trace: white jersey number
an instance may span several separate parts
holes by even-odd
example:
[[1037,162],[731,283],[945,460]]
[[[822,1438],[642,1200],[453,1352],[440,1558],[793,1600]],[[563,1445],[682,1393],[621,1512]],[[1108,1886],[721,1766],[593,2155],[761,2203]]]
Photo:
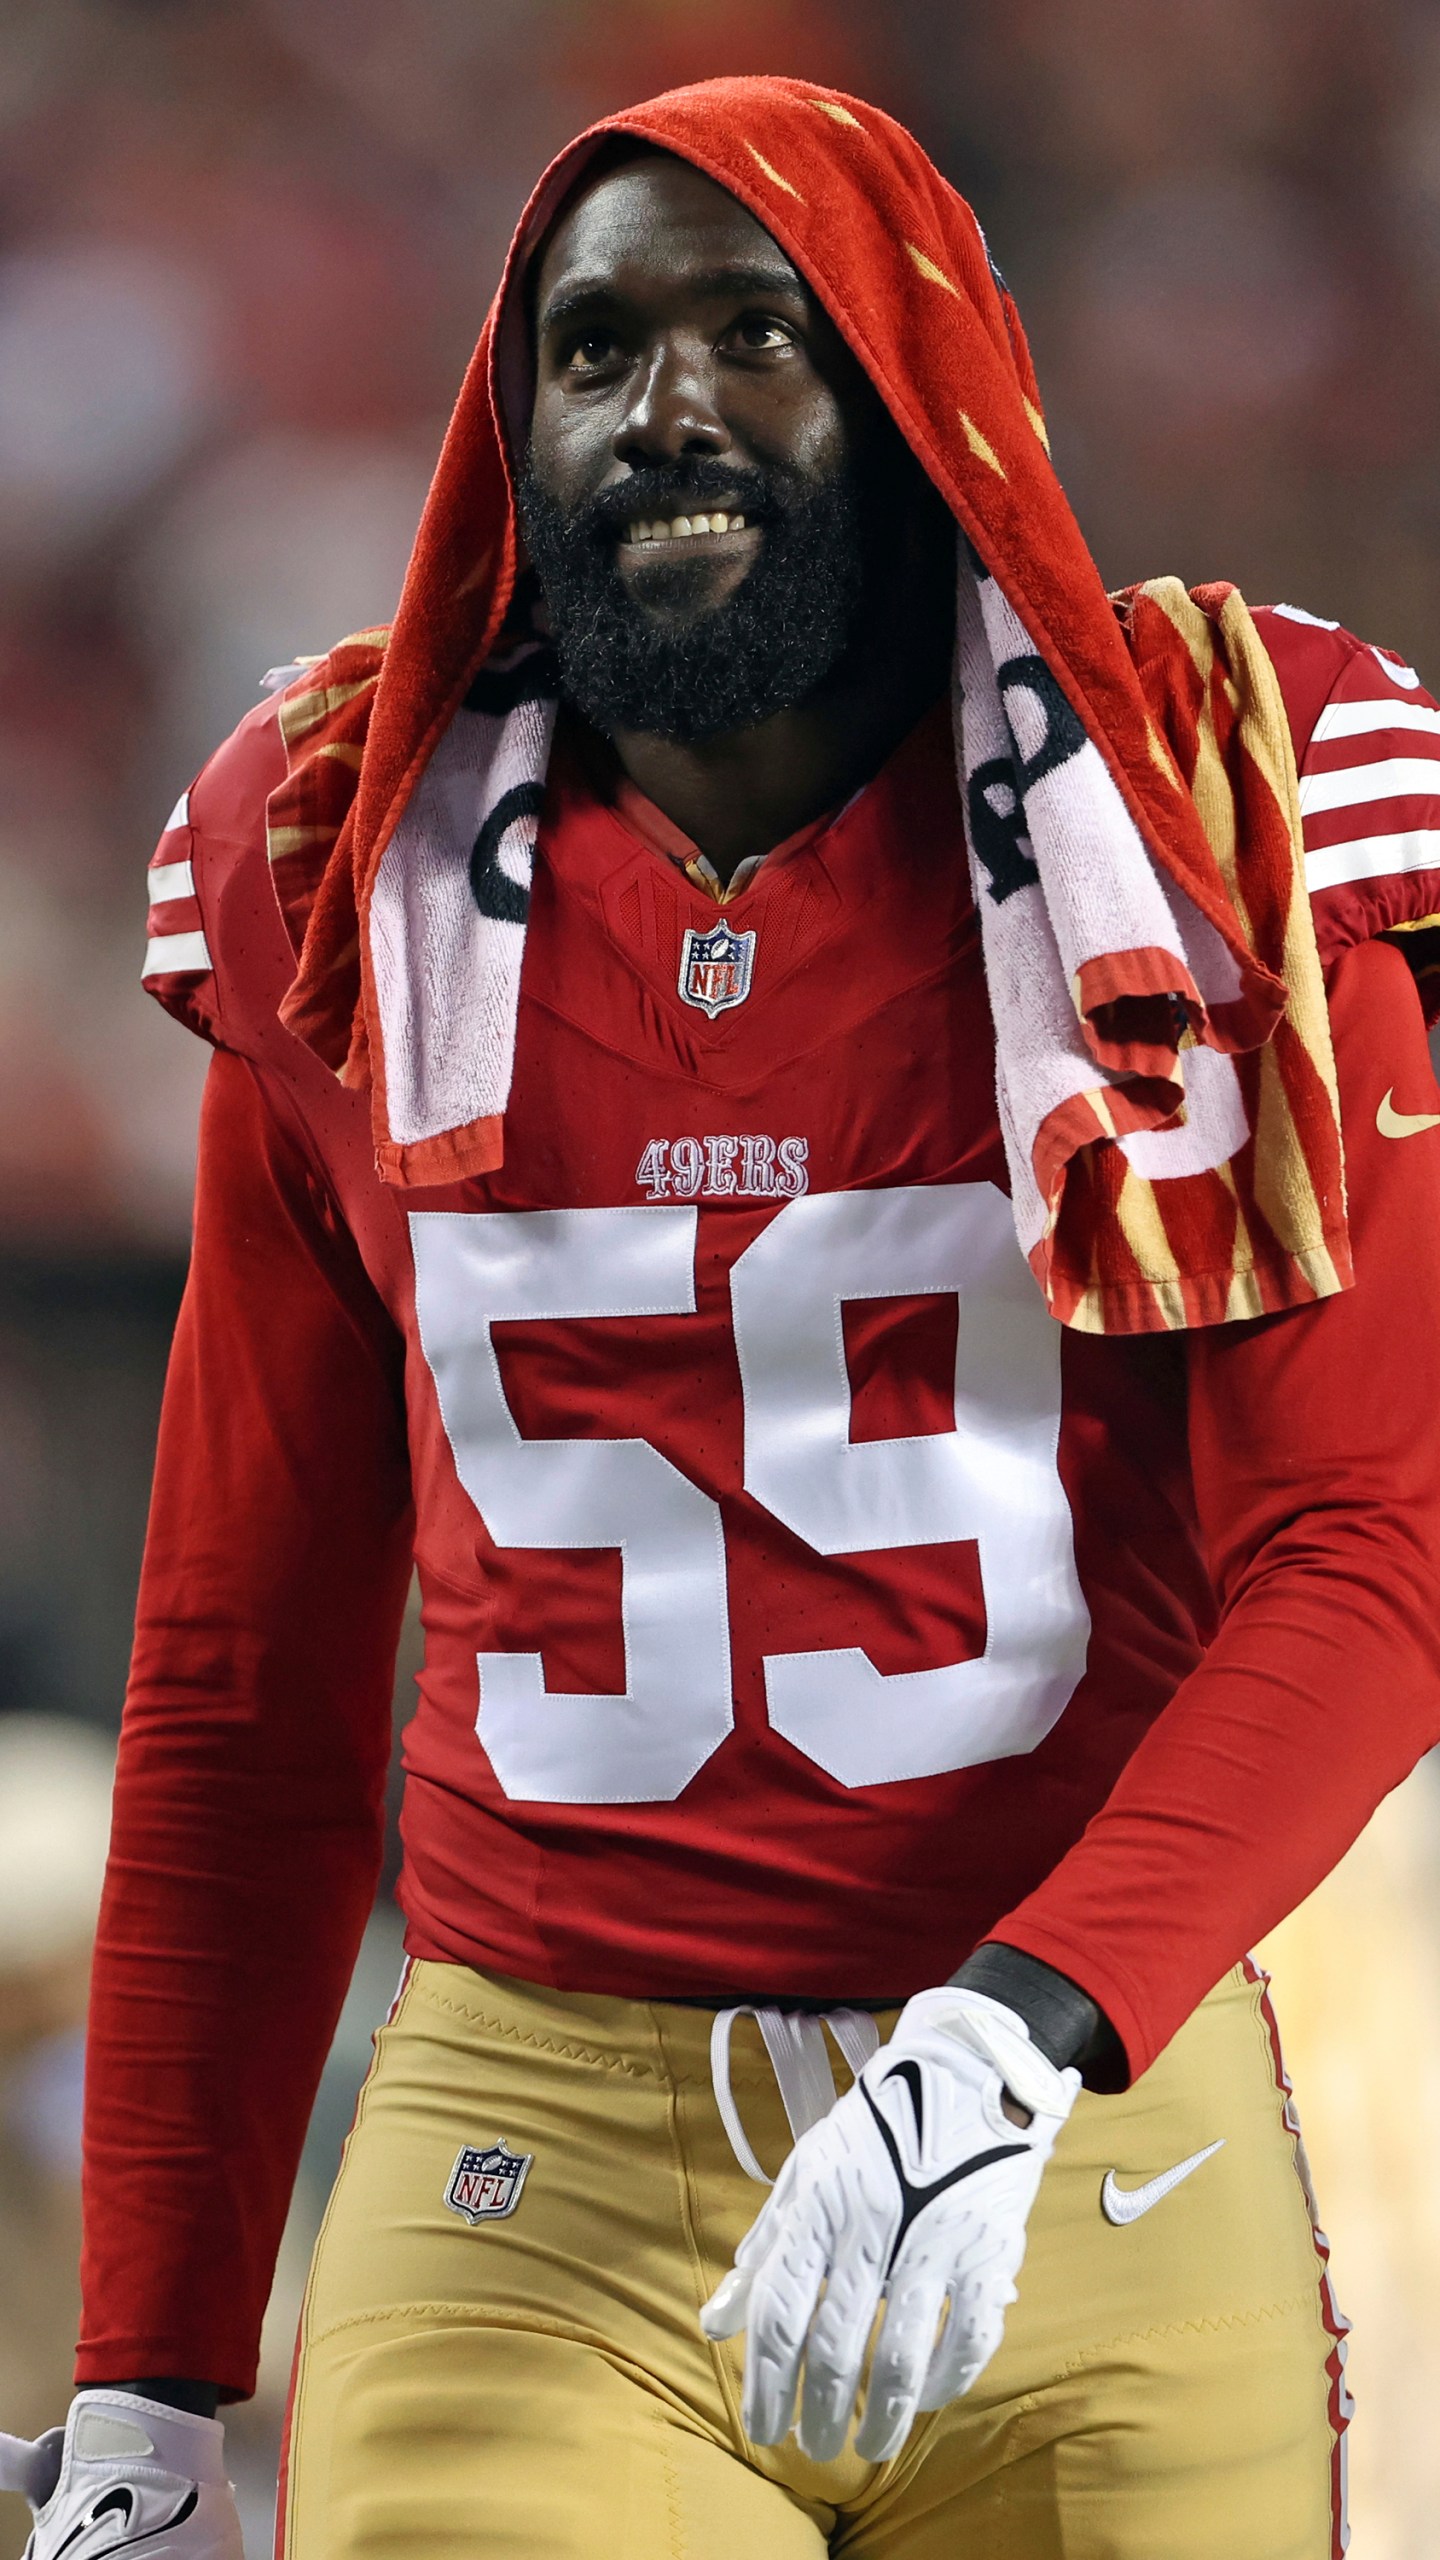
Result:
[[627,1686],[621,1697],[547,1692],[540,1654],[482,1654],[479,1734],[508,1796],[569,1803],[668,1800],[676,1796],[726,1737],[733,1723],[725,1562],[719,1507],[644,1440],[523,1440],[507,1403],[490,1327],[497,1321],[693,1314],[695,1208],[639,1206],[612,1210],[412,1214],[419,1330],[461,1480],[497,1546],[621,1549]]
[[[1070,1513],[1057,1471],[1061,1340],[1026,1271],[1003,1195],[986,1183],[805,1196],[784,1206],[733,1266],[730,1291],[744,1397],[746,1489],[820,1555],[975,1540],[988,1626],[982,1655],[918,1672],[884,1675],[856,1648],[766,1656],[766,1699],[774,1727],[843,1785],[866,1786],[936,1774],[1033,1749],[1057,1720],[1083,1670],[1090,1626],[1075,1567]],[[732,1724],[725,1552],[718,1506],[644,1440],[523,1440],[509,1411],[490,1329],[495,1322],[693,1313],[696,1209],[649,1206],[569,1211],[411,1214],[419,1329],[461,1481],[498,1546],[621,1550],[626,1684],[621,1696],[547,1692],[539,1654],[482,1654],[478,1731],[508,1796],[569,1803],[672,1800],[722,1743]],[[848,1299],[951,1293],[959,1299],[954,1430],[912,1438],[852,1444],[841,1309]]]
[[[982,1656],[912,1673],[881,1675],[858,1648],[767,1656],[766,1697],[772,1725],[829,1773],[850,1787],[925,1776],[1033,1749],[1056,1722],[1083,1671],[1090,1624],[1075,1569],[1070,1511],[1057,1472],[1060,1330],[1045,1312],[1017,1245],[1008,1203],[992,1184],[813,1195],[791,1204],[739,1258],[732,1275],[732,1310],[744,1391],[747,1490],[822,1556],[972,1539],[978,1544],[988,1635]],[[960,1300],[952,1432],[854,1444],[840,1308],[846,1300],[953,1292]]]

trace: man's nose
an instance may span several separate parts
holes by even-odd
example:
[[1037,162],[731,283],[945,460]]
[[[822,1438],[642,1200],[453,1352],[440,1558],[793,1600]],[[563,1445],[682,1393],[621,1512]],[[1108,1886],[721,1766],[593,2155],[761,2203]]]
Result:
[[730,433],[716,402],[713,360],[707,351],[664,340],[653,347],[635,380],[632,396],[612,438],[615,455],[632,469],[673,460],[687,454],[719,455],[730,446]]

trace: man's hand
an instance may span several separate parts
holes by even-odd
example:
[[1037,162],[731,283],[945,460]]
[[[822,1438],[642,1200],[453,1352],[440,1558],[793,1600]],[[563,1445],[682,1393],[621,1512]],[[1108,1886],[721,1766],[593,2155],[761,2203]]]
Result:
[[144,2545],[145,2560],[244,2560],[241,2531],[232,2489],[225,2475],[222,2424],[121,2390],[87,2390],[76,2395],[65,2427],[50,2430],[33,2442],[0,2434],[0,2487],[27,2495],[36,2518],[25,2560],[94,2560]]
[[705,2333],[718,2340],[748,2326],[742,2418],[753,2442],[778,2443],[790,2428],[805,2359],[798,2437],[803,2452],[820,2463],[835,2459],[845,2444],[877,2308],[886,2301],[855,2448],[866,2461],[887,2461],[901,2448],[918,2408],[937,2409],[970,2388],[998,2347],[1025,2247],[1026,2225],[1045,2164],[1081,2084],[1076,2070],[1059,2071],[1031,2044],[1025,2024],[998,2001],[951,1986],[922,1993],[906,2004],[891,2040],[864,2066],[854,2087],[797,2143],[728,2274],[700,2314]]

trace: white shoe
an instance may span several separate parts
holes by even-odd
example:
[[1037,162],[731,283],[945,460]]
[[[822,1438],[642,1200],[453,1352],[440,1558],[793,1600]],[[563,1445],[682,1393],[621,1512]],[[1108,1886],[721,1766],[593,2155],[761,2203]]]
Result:
[[240,2522],[224,2465],[223,2424],[121,2390],[86,2390],[77,2394],[64,2427],[52,2429],[33,2442],[0,2434],[0,2487],[27,2495],[36,2519],[24,2560],[88,2560],[143,2549],[146,2560],[244,2560]]

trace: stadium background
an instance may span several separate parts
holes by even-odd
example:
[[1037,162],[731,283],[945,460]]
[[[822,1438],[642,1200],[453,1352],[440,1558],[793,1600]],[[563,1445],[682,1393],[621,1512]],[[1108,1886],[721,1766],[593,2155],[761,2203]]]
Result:
[[[1030,326],[1062,475],[1109,580],[1173,569],[1336,616],[1440,676],[1440,13],[1429,0],[802,0],[11,0],[7,0],[0,55],[0,2425],[31,2433],[63,2412],[74,2313],[75,2165],[84,1966],[165,1343],[181,1283],[201,1053],[138,992],[144,862],[175,792],[254,697],[261,670],[389,612],[445,416],[519,206],[550,152],[596,113],[710,72],[776,68],[857,90],[904,118],[976,204]],[[1354,2506],[1358,2560],[1427,2560],[1440,2484],[1440,2195],[1428,2135],[1440,2116],[1440,1781],[1425,1766],[1272,1951],[1283,2017],[1355,2347]],[[277,2419],[305,2249],[397,1959],[398,1925],[381,1904],[319,2106],[267,2343],[266,2388],[231,2431],[254,2560],[264,2551]],[[23,2544],[23,2507],[2,2499],[0,2560]]]

